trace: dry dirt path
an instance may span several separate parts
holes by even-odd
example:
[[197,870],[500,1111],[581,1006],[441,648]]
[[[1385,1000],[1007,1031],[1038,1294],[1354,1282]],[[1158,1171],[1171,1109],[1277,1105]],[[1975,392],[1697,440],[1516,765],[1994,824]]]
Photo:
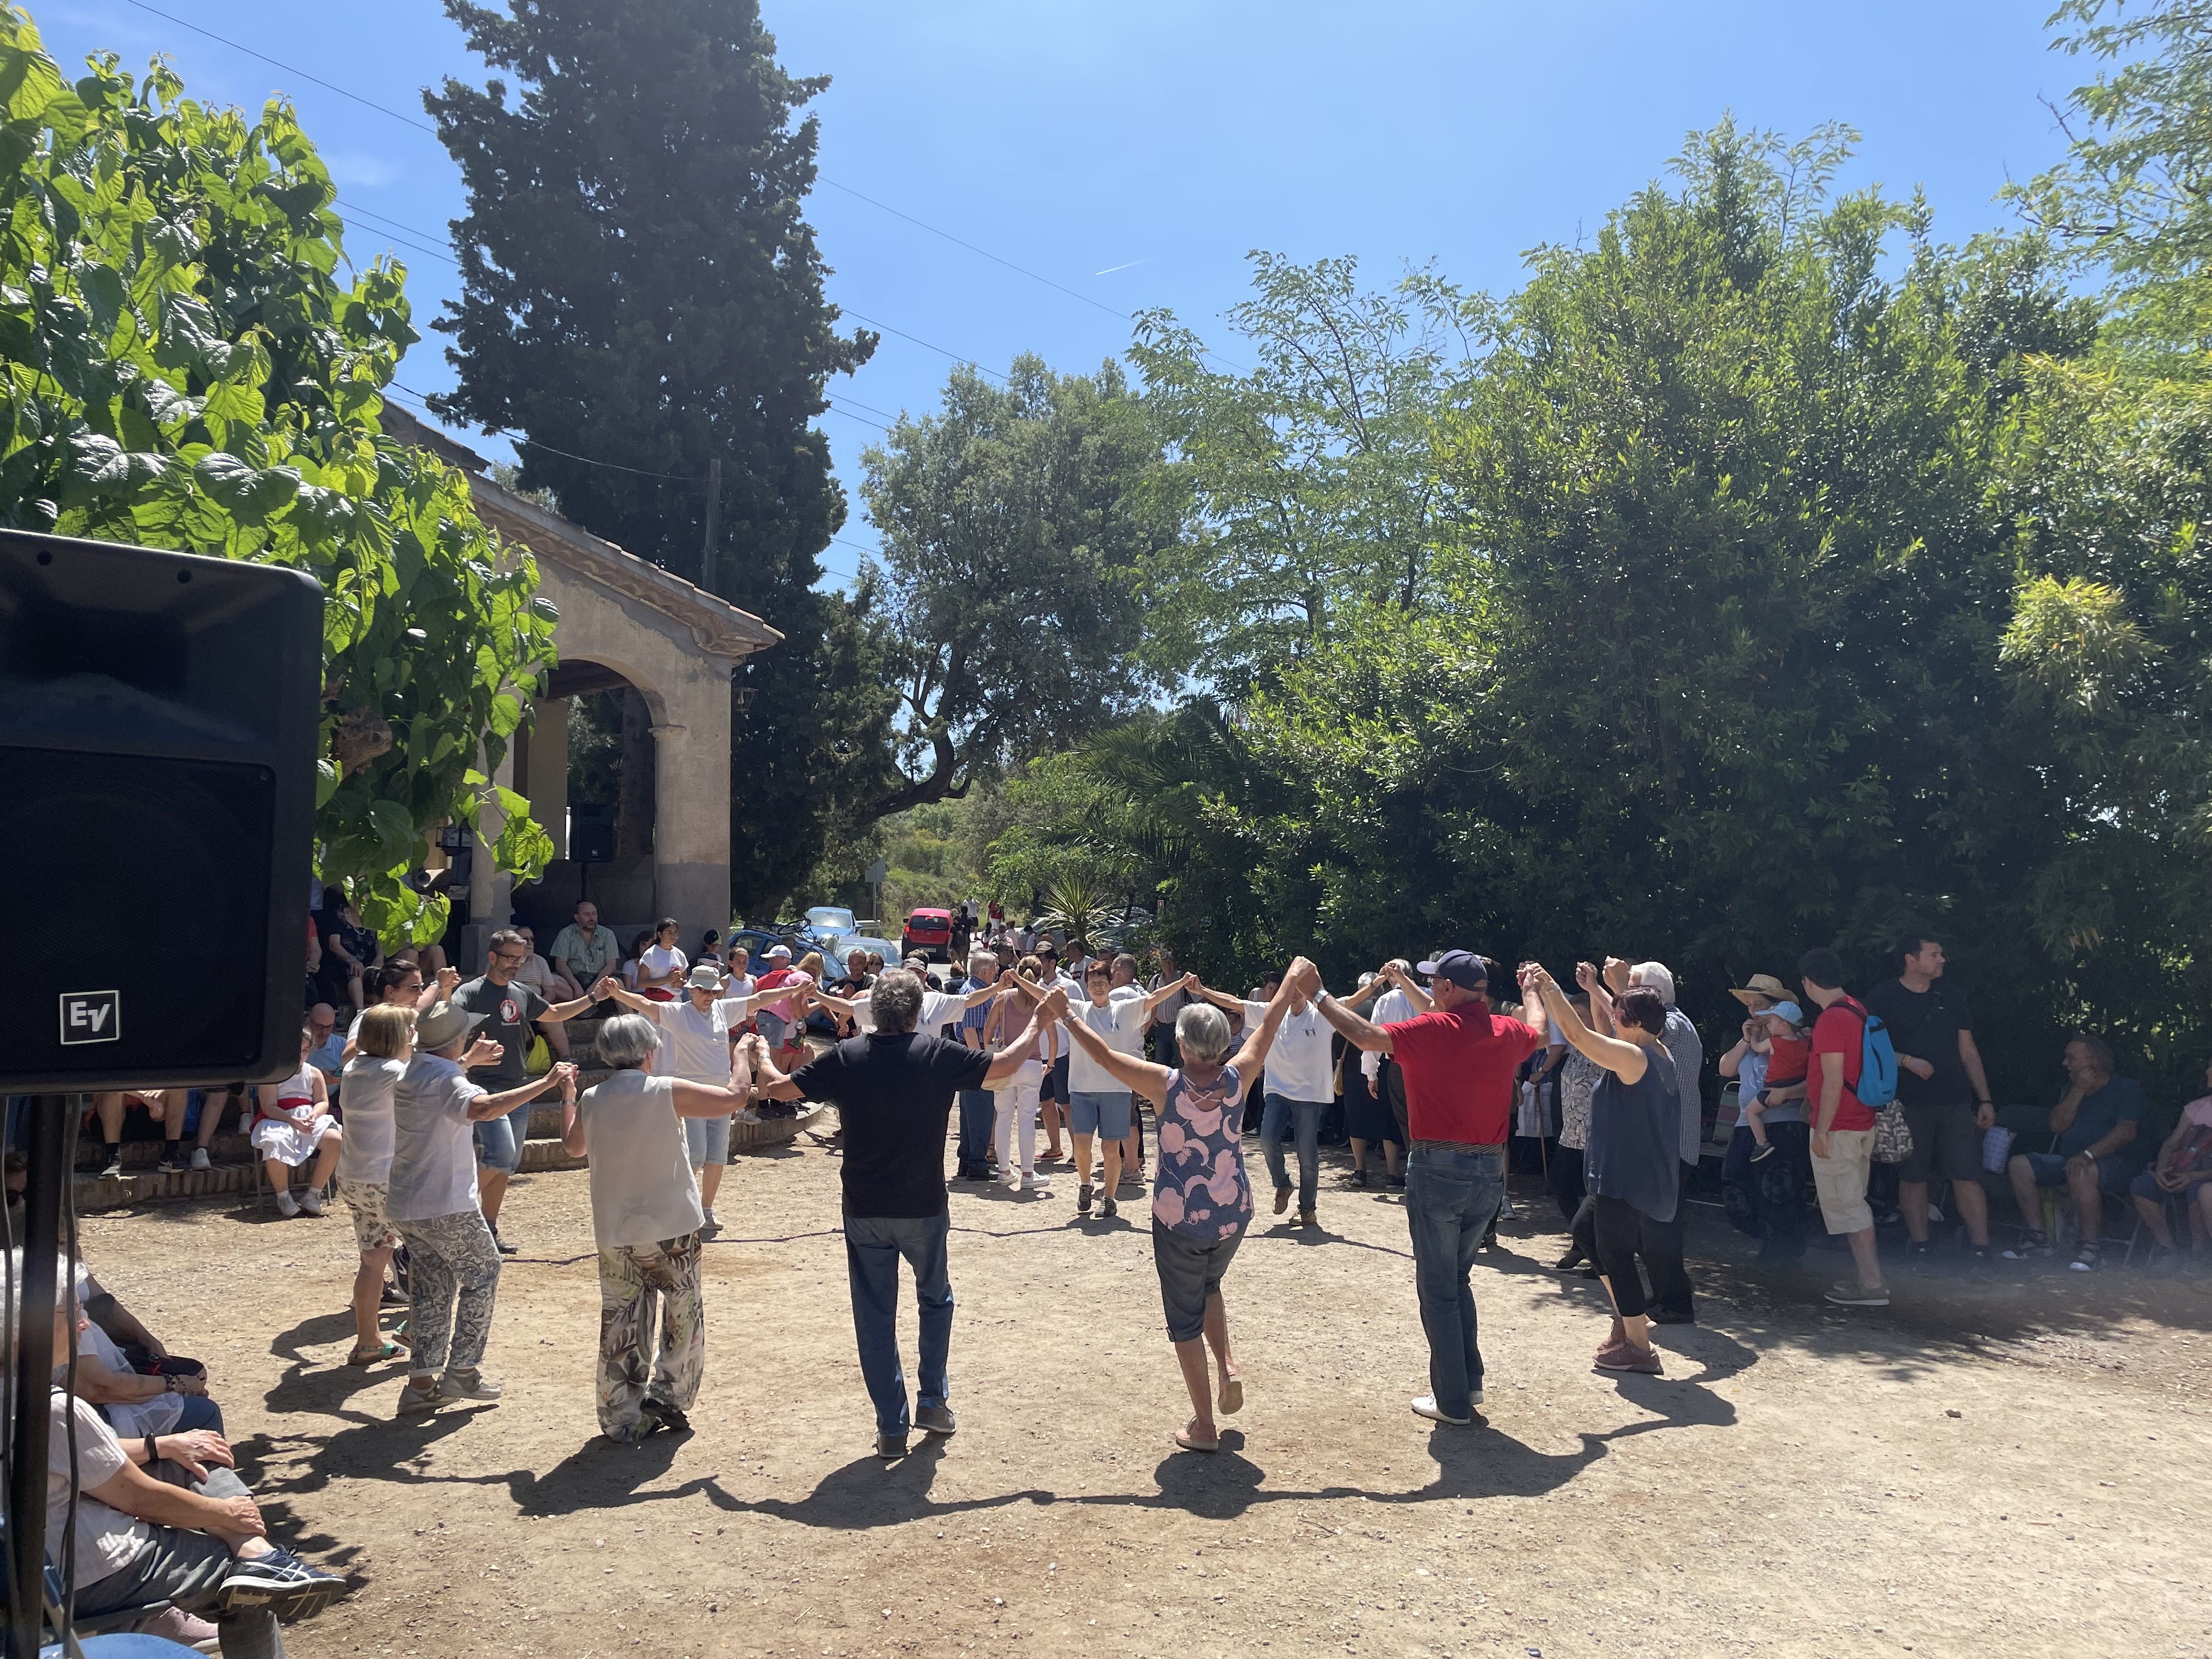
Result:
[[208,1358],[240,1454],[283,1535],[356,1577],[353,1598],[290,1636],[296,1656],[612,1656],[1039,1654],[1503,1656],[2212,1654],[2200,1537],[2212,1498],[2204,1285],[2048,1274],[1991,1286],[1909,1281],[1889,1311],[1842,1313],[1814,1299],[1836,1257],[1798,1274],[1759,1272],[1710,1208],[1692,1231],[1703,1322],[1662,1331],[1665,1379],[1594,1374],[1602,1292],[1548,1268],[1560,1247],[1556,1209],[1531,1187],[1500,1250],[1477,1268],[1489,1401],[1474,1428],[1433,1428],[1406,1410],[1425,1381],[1401,1211],[1388,1197],[1338,1188],[1341,1163],[1325,1170],[1320,1238],[1259,1226],[1226,1285],[1249,1400],[1218,1456],[1174,1453],[1169,1437],[1188,1413],[1164,1334],[1140,1201],[1115,1224],[1075,1224],[1071,1194],[1030,1203],[955,1189],[954,1438],[887,1468],[874,1458],[846,1303],[834,1152],[813,1145],[740,1162],[723,1192],[726,1234],[707,1249],[709,1370],[690,1436],[617,1449],[596,1438],[590,1384],[598,1311],[582,1174],[518,1182],[507,1215],[526,1253],[507,1266],[487,1370],[507,1385],[502,1403],[395,1422],[398,1373],[347,1370],[348,1226],[180,1206],[84,1222],[89,1260],[177,1350]]

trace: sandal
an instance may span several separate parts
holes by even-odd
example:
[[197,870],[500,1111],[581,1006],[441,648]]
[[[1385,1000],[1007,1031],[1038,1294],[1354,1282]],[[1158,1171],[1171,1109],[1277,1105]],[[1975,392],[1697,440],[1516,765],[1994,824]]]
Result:
[[1220,1449],[1218,1436],[1212,1439],[1200,1439],[1192,1436],[1188,1428],[1175,1433],[1174,1443],[1182,1449],[1203,1453],[1215,1453]]
[[1243,1386],[1238,1375],[1224,1375],[1222,1379],[1218,1403],[1219,1411],[1224,1415],[1232,1415],[1240,1411],[1244,1399]]
[[346,1362],[349,1367],[367,1368],[399,1358],[404,1351],[400,1346],[386,1340],[375,1350],[365,1352],[357,1348],[350,1353]]

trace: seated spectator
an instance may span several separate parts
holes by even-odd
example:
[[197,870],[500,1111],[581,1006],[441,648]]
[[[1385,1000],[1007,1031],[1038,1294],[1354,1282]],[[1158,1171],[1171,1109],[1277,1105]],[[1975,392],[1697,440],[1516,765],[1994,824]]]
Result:
[[[135,1436],[209,1429],[221,1433],[224,1425],[220,1409],[210,1397],[207,1367],[196,1360],[174,1356],[80,1263],[76,1273],[76,1300],[88,1319],[80,1328],[76,1392],[121,1436]],[[57,1380],[66,1370],[66,1347],[57,1346]]]
[[132,1091],[96,1094],[94,1098],[94,1113],[99,1126],[106,1154],[100,1173],[102,1177],[120,1176],[123,1173],[121,1146],[123,1127],[128,1113],[134,1108],[141,1109],[152,1122],[169,1128],[170,1099],[174,1097],[175,1132],[165,1137],[173,1145],[182,1127],[187,1091],[182,1088],[171,1091]]
[[[222,1435],[210,1429],[119,1437],[82,1395],[74,1401],[58,1387],[52,1391],[46,1493],[46,1554],[58,1568],[67,1563],[76,1612],[88,1616],[167,1601],[175,1612],[155,1616],[151,1630],[192,1644],[215,1637],[230,1659],[283,1659],[278,1615],[301,1616],[321,1610],[348,1593],[345,1582],[267,1542],[265,1524]],[[71,1297],[62,1296],[52,1314],[55,1352],[66,1353],[72,1326],[82,1322]],[[216,1621],[210,1630],[198,1615]]]
[[[337,1163],[343,1139],[342,1129],[331,1115],[327,1090],[322,1076],[306,1059],[313,1033],[302,1030],[301,1068],[283,1083],[255,1086],[256,1117],[249,1139],[262,1154],[281,1213],[289,1219],[302,1212],[317,1218],[324,1212],[323,1195]],[[313,1160],[308,1191],[296,1200],[290,1192],[291,1170]]]
[[365,975],[369,969],[382,964],[380,945],[376,934],[362,925],[357,913],[341,886],[325,887],[324,908],[315,919],[322,950],[321,980],[324,997],[335,1004],[343,1004],[356,1012],[367,1005]]
[[848,952],[845,960],[843,974],[827,988],[840,998],[854,999],[872,989],[875,979],[870,968],[868,953],[865,950],[855,949]]
[[[326,1084],[334,1083],[343,1066],[348,1038],[338,1028],[336,1011],[328,1002],[318,1002],[307,1011],[306,1022],[312,1041],[307,1060],[324,1077]],[[380,979],[383,970],[379,969],[376,975]]]
[[580,991],[618,971],[623,959],[618,943],[611,933],[600,928],[597,905],[585,899],[576,905],[572,923],[562,927],[554,939],[549,954],[555,963]]
[[618,972],[618,976],[627,988],[641,992],[645,988],[641,984],[641,965],[644,954],[653,945],[654,934],[648,930],[638,933],[632,939]]
[[[2154,1274],[2178,1272],[2188,1254],[2202,1263],[2212,1251],[2212,1094],[2190,1102],[2151,1165],[2135,1176],[2129,1188],[2137,1212],[2155,1242],[2148,1267]],[[2185,1254],[2179,1248],[2166,1218],[2166,1202],[2179,1197],[2191,1218],[2192,1251]],[[2212,1087],[2212,1067],[2207,1067],[2207,1087]]]
[[711,962],[719,968],[725,965],[725,956],[721,945],[720,930],[710,928],[704,931],[699,950],[693,958],[694,966],[702,962]]
[[2049,1257],[2053,1249],[2041,1227],[2040,1189],[2063,1187],[2074,1204],[2080,1240],[2069,1267],[2075,1272],[2093,1272],[2100,1264],[2103,1194],[2126,1196],[2142,1159],[2130,1152],[2148,1103],[2136,1081],[2114,1074],[2112,1051],[2102,1039],[2083,1032],[2069,1041],[2062,1058],[2070,1085],[2050,1112],[2049,1128],[2057,1138],[2054,1152],[2014,1154],[2007,1171],[2027,1228],[2019,1244],[2003,1253],[2008,1261]]

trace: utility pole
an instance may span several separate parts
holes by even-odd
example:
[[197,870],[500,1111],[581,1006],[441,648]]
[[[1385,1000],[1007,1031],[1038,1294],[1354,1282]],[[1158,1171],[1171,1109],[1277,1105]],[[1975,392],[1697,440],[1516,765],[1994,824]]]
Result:
[[702,568],[702,586],[709,592],[714,592],[716,574],[716,547],[721,484],[721,462],[719,457],[710,459],[708,477],[708,495]]

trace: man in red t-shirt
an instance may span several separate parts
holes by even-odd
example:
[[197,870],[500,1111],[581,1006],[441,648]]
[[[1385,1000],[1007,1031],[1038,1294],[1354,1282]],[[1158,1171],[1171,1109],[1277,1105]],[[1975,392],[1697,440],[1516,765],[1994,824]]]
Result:
[[1857,1277],[1836,1282],[1826,1293],[1828,1301],[1848,1306],[1887,1307],[1890,1299],[1878,1259],[1872,1212],[1866,1196],[1875,1133],[1875,1113],[1858,1099],[1868,1011],[1842,989],[1844,971],[1837,952],[1825,948],[1808,951],[1800,961],[1801,979],[1806,995],[1821,1009],[1813,1028],[1807,1093],[1811,1112],[1811,1159],[1820,1206],[1829,1233],[1848,1237]]
[[1356,1048],[1391,1056],[1404,1074],[1411,1140],[1406,1166],[1406,1208],[1415,1262],[1417,1294],[1430,1352],[1431,1393],[1410,1402],[1415,1413],[1438,1422],[1466,1424],[1481,1399],[1482,1367],[1470,1273],[1477,1250],[1498,1214],[1504,1191],[1504,1158],[1516,1068],[1546,1042],[1543,1030],[1492,1014],[1488,1005],[1489,965],[1473,952],[1452,950],[1416,968],[1431,980],[1425,994],[1395,967],[1382,969],[1420,1012],[1409,1020],[1376,1026],[1323,993],[1316,997],[1322,1015]]

